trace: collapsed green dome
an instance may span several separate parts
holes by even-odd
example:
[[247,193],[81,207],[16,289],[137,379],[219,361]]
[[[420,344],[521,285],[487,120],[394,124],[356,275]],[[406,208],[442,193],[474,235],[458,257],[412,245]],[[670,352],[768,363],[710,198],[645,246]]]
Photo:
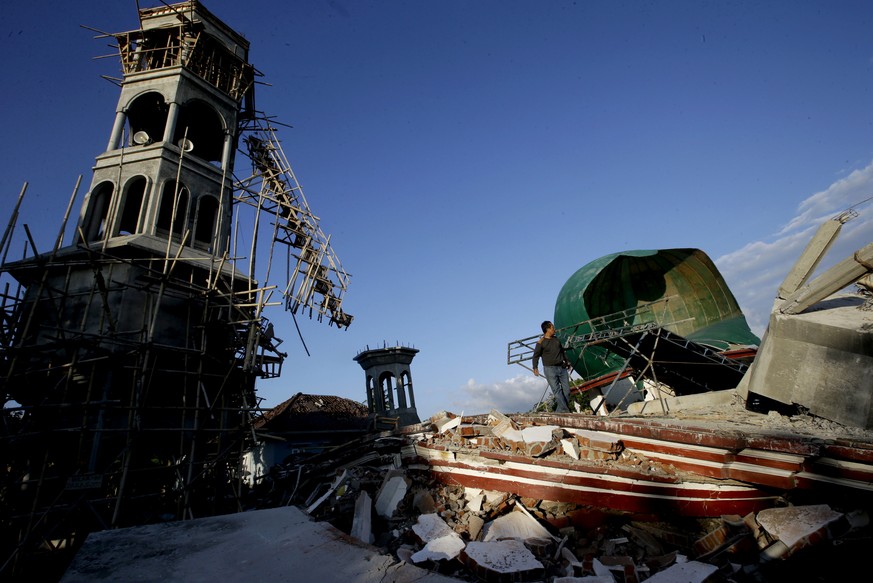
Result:
[[[758,345],[761,341],[751,331],[731,291],[711,260],[703,251],[696,249],[668,249],[627,251],[607,255],[588,263],[573,274],[559,292],[555,307],[554,325],[563,334],[583,335],[604,327],[614,328],[654,321],[661,327],[695,342],[723,350],[736,346]],[[590,379],[619,370],[625,362],[622,358],[594,344],[568,351],[568,357],[582,378]],[[593,324],[589,321],[626,311],[632,321],[605,319]],[[657,308],[650,311],[636,309],[656,301]]]

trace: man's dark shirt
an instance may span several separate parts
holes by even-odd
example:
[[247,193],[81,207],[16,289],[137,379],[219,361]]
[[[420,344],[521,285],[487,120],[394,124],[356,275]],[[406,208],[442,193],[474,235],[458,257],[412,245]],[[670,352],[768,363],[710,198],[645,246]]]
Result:
[[532,362],[535,369],[538,368],[538,360],[542,357],[543,366],[564,366],[566,360],[563,347],[560,341],[555,337],[547,338],[543,337],[538,341],[534,351]]

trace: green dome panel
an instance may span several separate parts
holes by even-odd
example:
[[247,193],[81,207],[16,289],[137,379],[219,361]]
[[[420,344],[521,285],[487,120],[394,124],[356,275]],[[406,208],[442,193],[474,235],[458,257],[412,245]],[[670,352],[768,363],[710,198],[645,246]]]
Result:
[[[560,291],[555,305],[554,324],[559,330],[595,319],[656,302],[655,309],[636,314],[632,322],[614,322],[607,327],[652,322],[690,340],[722,350],[735,346],[759,345],[760,341],[751,331],[730,289],[710,258],[700,249],[666,249],[625,251],[604,256],[585,265],[571,276]],[[570,350],[568,354],[577,373],[587,380],[619,370],[624,363],[623,359],[594,344],[581,349]],[[578,335],[594,331],[587,325],[583,325],[571,332]]]

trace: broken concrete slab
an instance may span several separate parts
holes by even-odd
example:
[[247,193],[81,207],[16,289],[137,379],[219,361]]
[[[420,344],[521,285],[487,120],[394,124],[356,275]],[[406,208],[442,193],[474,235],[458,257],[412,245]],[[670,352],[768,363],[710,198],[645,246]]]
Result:
[[370,544],[374,543],[374,537],[372,533],[372,525],[371,521],[372,507],[372,499],[366,491],[361,491],[356,500],[354,513],[350,536],[351,536],[363,542]]
[[[833,510],[828,505],[813,505],[766,509],[758,513],[756,520],[768,534],[783,544],[785,548],[778,546],[778,551],[774,548],[767,554],[773,558],[777,556],[782,557],[832,537],[830,530],[839,521],[844,518],[844,514]],[[844,521],[839,533],[834,534],[841,534],[850,527],[848,521]]]
[[458,417],[441,419],[434,423],[437,433],[444,433],[460,426],[462,419],[459,415]]
[[424,545],[422,549],[411,556],[413,562],[418,563],[430,560],[433,561],[453,559],[462,551],[465,545],[459,534],[449,527],[445,521],[437,514],[428,514],[418,516],[416,524],[412,526],[412,530]]
[[525,427],[521,431],[525,443],[546,442],[552,441],[554,437],[553,433],[561,428],[551,425],[538,425]]
[[470,540],[474,541],[479,539],[480,534],[484,525],[484,519],[474,514],[470,514],[467,520],[468,533]]
[[389,580],[401,583],[450,583],[458,580],[400,562],[352,538],[325,522],[315,522],[297,507],[288,506],[207,518],[96,532],[89,535],[62,579],[61,583],[81,583],[155,581],[166,583],[209,583],[216,581],[231,583],[248,583],[254,578],[267,581],[353,581],[357,583],[378,583]]
[[398,505],[404,498],[410,482],[405,476],[403,472],[398,470],[392,470],[386,474],[378,493],[376,497],[376,502],[375,507],[378,514],[385,518],[391,518],[396,510]]
[[486,581],[499,583],[519,581],[531,581],[541,578],[544,573],[544,567],[524,545],[521,541],[511,539],[502,541],[480,542],[470,542],[460,555],[461,561],[480,578]]
[[482,541],[491,541],[503,539],[514,539],[522,541],[529,538],[554,538],[552,534],[528,514],[518,509],[485,524],[483,528]]
[[469,488],[465,490],[465,498],[467,501],[467,509],[471,512],[475,512],[477,513],[481,511],[484,499],[484,495],[481,490]]
[[561,440],[561,444],[563,452],[570,457],[575,460],[580,460],[580,452],[578,442],[574,439],[568,439],[566,438]]

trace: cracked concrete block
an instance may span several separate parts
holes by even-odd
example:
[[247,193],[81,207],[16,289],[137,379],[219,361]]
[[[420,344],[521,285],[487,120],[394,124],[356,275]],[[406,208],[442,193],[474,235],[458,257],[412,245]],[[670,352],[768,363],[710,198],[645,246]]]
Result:
[[522,541],[529,538],[553,538],[551,534],[531,516],[522,511],[513,511],[485,524],[483,528],[482,540],[487,542],[502,539],[514,539]]
[[467,499],[467,507],[470,512],[481,512],[484,497],[481,493]]
[[409,481],[401,471],[392,471],[387,473],[377,495],[375,507],[378,514],[385,518],[391,518],[396,510],[397,506],[403,499],[407,491],[409,485]]
[[545,425],[541,426],[529,426],[522,429],[522,435],[526,443],[542,442],[547,442],[552,441],[554,430],[559,429],[557,426]]
[[366,491],[362,491],[359,495],[356,500],[354,513],[350,536],[369,544],[374,543],[374,537],[372,533],[371,519],[372,507],[372,499]]
[[580,452],[578,444],[575,439],[561,439],[561,445],[564,453],[575,460],[580,460]]
[[459,535],[451,528],[437,514],[419,515],[417,522],[412,528],[413,532],[424,544],[423,548],[411,556],[411,560],[415,563],[431,560],[435,561],[453,559],[464,549],[465,544]]
[[442,419],[435,423],[436,429],[438,433],[444,433],[460,426],[462,418],[459,416],[454,418],[448,419]]
[[479,577],[485,580],[501,583],[507,582],[539,580],[544,574],[544,567],[524,545],[521,541],[514,540],[487,542],[472,542],[468,544],[460,556],[461,561]]
[[478,540],[484,525],[484,519],[476,515],[470,515],[468,518],[468,534],[471,541]]
[[421,515],[417,519],[416,524],[412,526],[412,530],[423,544],[440,537],[453,533],[444,520],[434,513]]
[[848,530],[848,522],[839,520],[844,518],[844,514],[834,511],[827,505],[811,505],[765,509],[758,513],[756,520],[766,532],[784,544],[789,550],[789,554],[801,549],[808,547],[842,533],[831,532],[835,530],[842,531]]

